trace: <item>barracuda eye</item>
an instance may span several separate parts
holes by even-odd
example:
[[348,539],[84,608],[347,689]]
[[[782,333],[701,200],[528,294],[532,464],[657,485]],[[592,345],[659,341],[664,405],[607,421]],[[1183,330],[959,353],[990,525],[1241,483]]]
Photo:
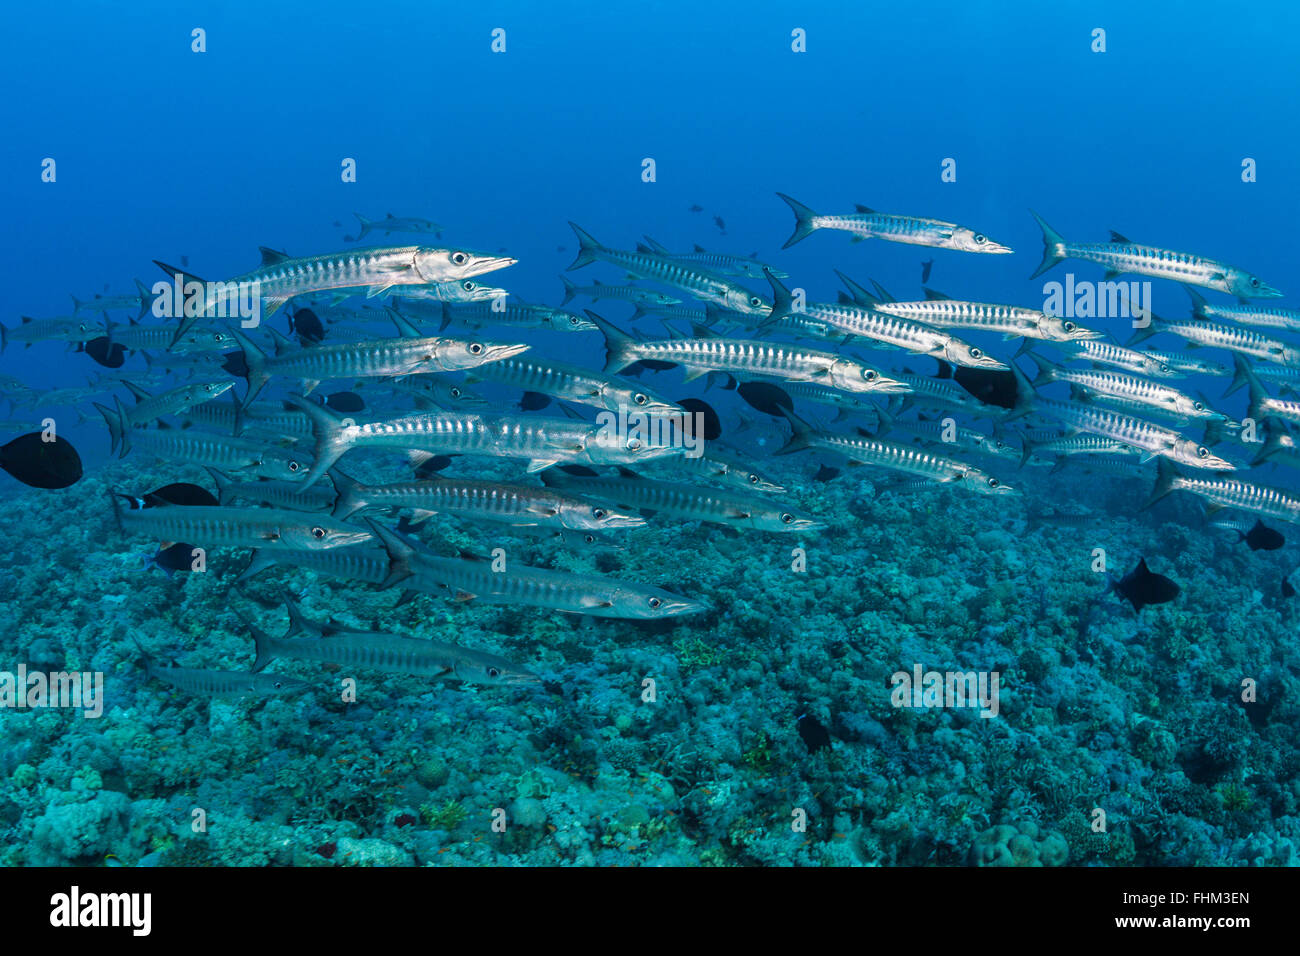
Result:
[[970,347],[970,353],[971,357],[977,359],[983,357],[983,353],[982,350],[976,347]]
[[1197,411],[1204,411],[1206,406],[1201,402],[1198,401],[1193,403],[1193,408]]
[[758,484],[759,480],[758,476],[754,474],[750,474],[748,477],[749,484]]
[[1068,333],[1075,331],[1077,327],[1073,322],[1067,321],[1063,323],[1064,330]]
[[594,544],[596,541],[595,535],[588,533],[583,537],[584,543],[590,544]]
[[794,520],[794,515],[787,513],[782,513],[780,517],[781,522],[785,524],[791,524]]
[[752,296],[749,301],[750,306],[756,308],[762,305],[762,301],[760,297],[756,296]]
[[1252,277],[1250,281],[1251,286],[1255,288],[1259,287],[1260,281],[1256,278]]
[[1208,457],[1210,453],[1205,447],[1202,446],[1197,448],[1197,456],[1203,459]]
[[1171,371],[1170,367],[1166,364],[1161,364],[1159,367],[1159,371],[1163,373],[1168,373]]
[[468,351],[473,355],[478,355],[482,353],[484,347],[479,343],[475,343],[468,344]]
[[498,668],[489,666],[486,671],[487,676],[494,679],[500,677],[501,673]]
[[473,281],[469,280],[465,280],[462,284],[462,288],[467,292],[472,292],[478,287]]
[[975,244],[983,244],[987,241],[986,237],[982,234],[975,234],[973,237]]
[[449,391],[450,395],[454,398],[460,399],[461,395],[461,391],[458,387],[452,386]]
[[633,395],[633,400],[635,404],[642,406],[646,405],[649,400],[647,396],[641,393],[637,393]]
[[608,512],[604,509],[597,507],[592,510],[592,512],[594,519],[601,520],[607,516]]
[[636,438],[629,438],[625,447],[630,451],[637,451],[642,447],[642,443],[640,439]]
[[994,477],[990,477],[988,480],[988,486],[992,488],[996,488],[1000,485],[998,479]]
[[327,533],[325,529],[319,526],[316,526],[311,529],[311,533],[314,538],[318,540],[325,538]]
[[284,685],[282,681],[274,681],[273,688],[277,690],[283,689]]
[[651,609],[657,609],[661,607],[662,603],[661,599],[656,597],[652,597],[648,599],[648,604]]
[[871,369],[863,369],[862,374],[863,379],[867,381],[873,381],[878,377],[876,372]]
[[450,261],[456,265],[463,265],[467,263],[469,258],[464,252],[457,251],[452,253],[450,256]]
[[290,472],[296,472],[299,470],[300,466],[298,462],[293,460],[291,460],[287,463],[287,467]]

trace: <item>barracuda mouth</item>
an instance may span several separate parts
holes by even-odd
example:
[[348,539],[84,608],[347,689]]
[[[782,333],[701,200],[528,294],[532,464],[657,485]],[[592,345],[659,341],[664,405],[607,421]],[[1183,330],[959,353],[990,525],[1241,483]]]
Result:
[[503,256],[499,257],[479,256],[463,267],[461,275],[465,278],[505,268],[514,265],[519,261],[515,258]]

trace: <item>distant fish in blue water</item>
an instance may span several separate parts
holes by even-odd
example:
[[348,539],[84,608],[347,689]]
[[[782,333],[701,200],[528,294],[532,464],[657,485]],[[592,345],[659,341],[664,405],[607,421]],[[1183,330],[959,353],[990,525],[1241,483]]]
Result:
[[426,219],[410,217],[397,217],[389,212],[385,218],[373,220],[368,219],[358,213],[354,213],[360,224],[361,228],[356,237],[344,236],[345,241],[363,241],[370,231],[379,231],[387,235],[395,232],[402,233],[441,236],[441,226]]
[[1296,590],[1293,585],[1289,582],[1289,579],[1284,577],[1281,583],[1281,594],[1284,599],[1289,599],[1295,596]]
[[923,285],[929,282],[934,259],[933,258],[922,261],[921,266],[922,271],[921,276],[921,284]]
[[724,220],[719,216],[714,216],[714,223],[721,233],[721,234],[726,235],[726,225]]

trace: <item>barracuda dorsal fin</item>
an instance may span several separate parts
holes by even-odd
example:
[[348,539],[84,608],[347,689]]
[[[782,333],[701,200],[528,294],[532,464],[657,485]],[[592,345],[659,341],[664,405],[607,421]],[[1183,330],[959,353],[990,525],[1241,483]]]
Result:
[[274,350],[274,354],[278,356],[290,351],[294,351],[294,342],[276,329],[268,326],[268,330],[271,334],[273,340]]
[[1133,244],[1132,240],[1115,230],[1110,230],[1111,243],[1129,244]]
[[258,248],[261,256],[261,266],[266,267],[276,265],[292,258],[287,252],[279,251],[262,246]]
[[127,379],[122,379],[120,383],[132,393],[138,403],[146,399],[151,397],[151,394],[139,386]]
[[873,214],[876,212],[873,208],[860,204],[855,204],[854,207],[855,212],[861,214]]
[[[420,330],[392,306],[388,305],[385,309],[396,327],[400,336],[404,338],[419,338],[423,336]],[[444,310],[443,329],[448,324],[449,318]]]
[[939,301],[950,300],[952,297],[927,287],[923,287],[923,291],[927,300],[932,301]]
[[870,306],[878,304],[880,300],[863,286],[857,283],[838,270],[835,270],[838,277],[848,290],[851,295],[851,303],[861,306]]

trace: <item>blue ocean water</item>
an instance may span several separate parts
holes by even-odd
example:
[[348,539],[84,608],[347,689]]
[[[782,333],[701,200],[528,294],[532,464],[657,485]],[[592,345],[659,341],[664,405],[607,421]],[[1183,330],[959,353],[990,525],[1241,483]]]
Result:
[[[81,454],[87,477],[68,491],[30,490],[2,477],[4,668],[87,669],[105,673],[105,715],[0,712],[1,822],[7,864],[519,863],[532,864],[1293,864],[1298,833],[1292,726],[1295,611],[1281,590],[1295,563],[1289,523],[1283,549],[1254,551],[1208,523],[1191,494],[1143,510],[1156,465],[1138,477],[989,465],[1022,494],[992,497],[892,484],[880,469],[854,468],[815,482],[819,455],[774,456],[791,431],[715,384],[669,371],[641,378],[667,398],[701,397],[721,413],[726,444],[787,487],[791,506],[828,524],[824,533],[790,536],[659,517],[615,553],[585,554],[549,541],[508,546],[529,565],[648,583],[708,604],[706,613],[645,623],[429,596],[396,606],[398,592],[278,567],[231,591],[248,549],[217,549],[211,572],[170,577],[137,567],[153,542],[118,532],[108,494],[212,479],[189,464],[110,455],[108,433],[89,402],[128,392],[97,381],[96,393],[44,402],[7,383],[8,438],[52,418]],[[786,272],[811,302],[835,301],[839,271],[907,300],[921,298],[921,261],[934,259],[928,285],[958,299],[1042,307],[1047,281],[1100,280],[1101,267],[1074,259],[1033,280],[1043,244],[1031,207],[1072,242],[1130,239],[1238,264],[1297,301],[1289,227],[1300,215],[1292,42],[1300,11],[1279,3],[1264,17],[1226,16],[1209,4],[547,4],[195,4],[146,3],[12,10],[0,41],[7,86],[0,184],[10,229],[0,322],[68,314],[73,301],[159,281],[155,258],[219,280],[256,268],[259,245],[305,257],[354,249],[358,214],[432,219],[447,242],[519,260],[482,278],[526,302],[559,305],[579,225],[607,246],[629,250],[646,235],[669,247],[752,255]],[[313,681],[314,694],[249,705],[188,697],[144,676],[135,644],[184,667],[246,670],[253,650],[241,617],[281,633],[283,588],[298,596],[310,617],[485,649],[542,675],[546,689],[527,691],[365,672],[356,703],[339,700],[339,672],[281,659],[271,670]],[[855,205],[969,225],[1016,251],[988,257],[821,231],[785,250],[793,219],[778,190],[823,213],[850,213]],[[890,675],[933,670],[1002,675],[999,714],[891,704]],[[5,348],[0,370],[34,390],[80,388],[101,369],[87,355],[50,342]],[[1177,600],[1140,611],[1103,593],[1096,548],[1119,576],[1143,558],[1181,585]],[[528,341],[532,355],[603,368],[601,334],[490,329],[493,341]],[[488,553],[498,540],[472,523],[439,522],[430,544],[439,554]],[[1245,390],[1220,400],[1227,379],[1195,375],[1179,384],[1238,421],[1246,415]],[[569,303],[656,338],[665,325],[618,302]],[[935,375],[931,357],[853,348],[881,369]],[[1175,282],[1153,279],[1154,313],[1184,320],[1191,301]],[[448,474],[531,482],[516,464],[462,460]],[[1236,476],[1296,493],[1294,469],[1269,463]],[[370,482],[411,477],[392,453],[360,469]],[[603,263],[568,274],[577,283],[624,281],[624,272]],[[1007,361],[1020,342],[957,331]],[[1080,320],[1124,343],[1128,319]],[[818,427],[853,435],[853,426],[798,406]],[[428,237],[370,235],[372,244],[438,243]],[[487,386],[487,395],[508,411],[519,394]],[[1164,333],[1151,347],[1183,352],[1183,341]],[[205,807],[212,826],[193,830],[192,806]],[[1189,352],[1232,366],[1228,351]],[[123,370],[150,373],[137,352]]]

